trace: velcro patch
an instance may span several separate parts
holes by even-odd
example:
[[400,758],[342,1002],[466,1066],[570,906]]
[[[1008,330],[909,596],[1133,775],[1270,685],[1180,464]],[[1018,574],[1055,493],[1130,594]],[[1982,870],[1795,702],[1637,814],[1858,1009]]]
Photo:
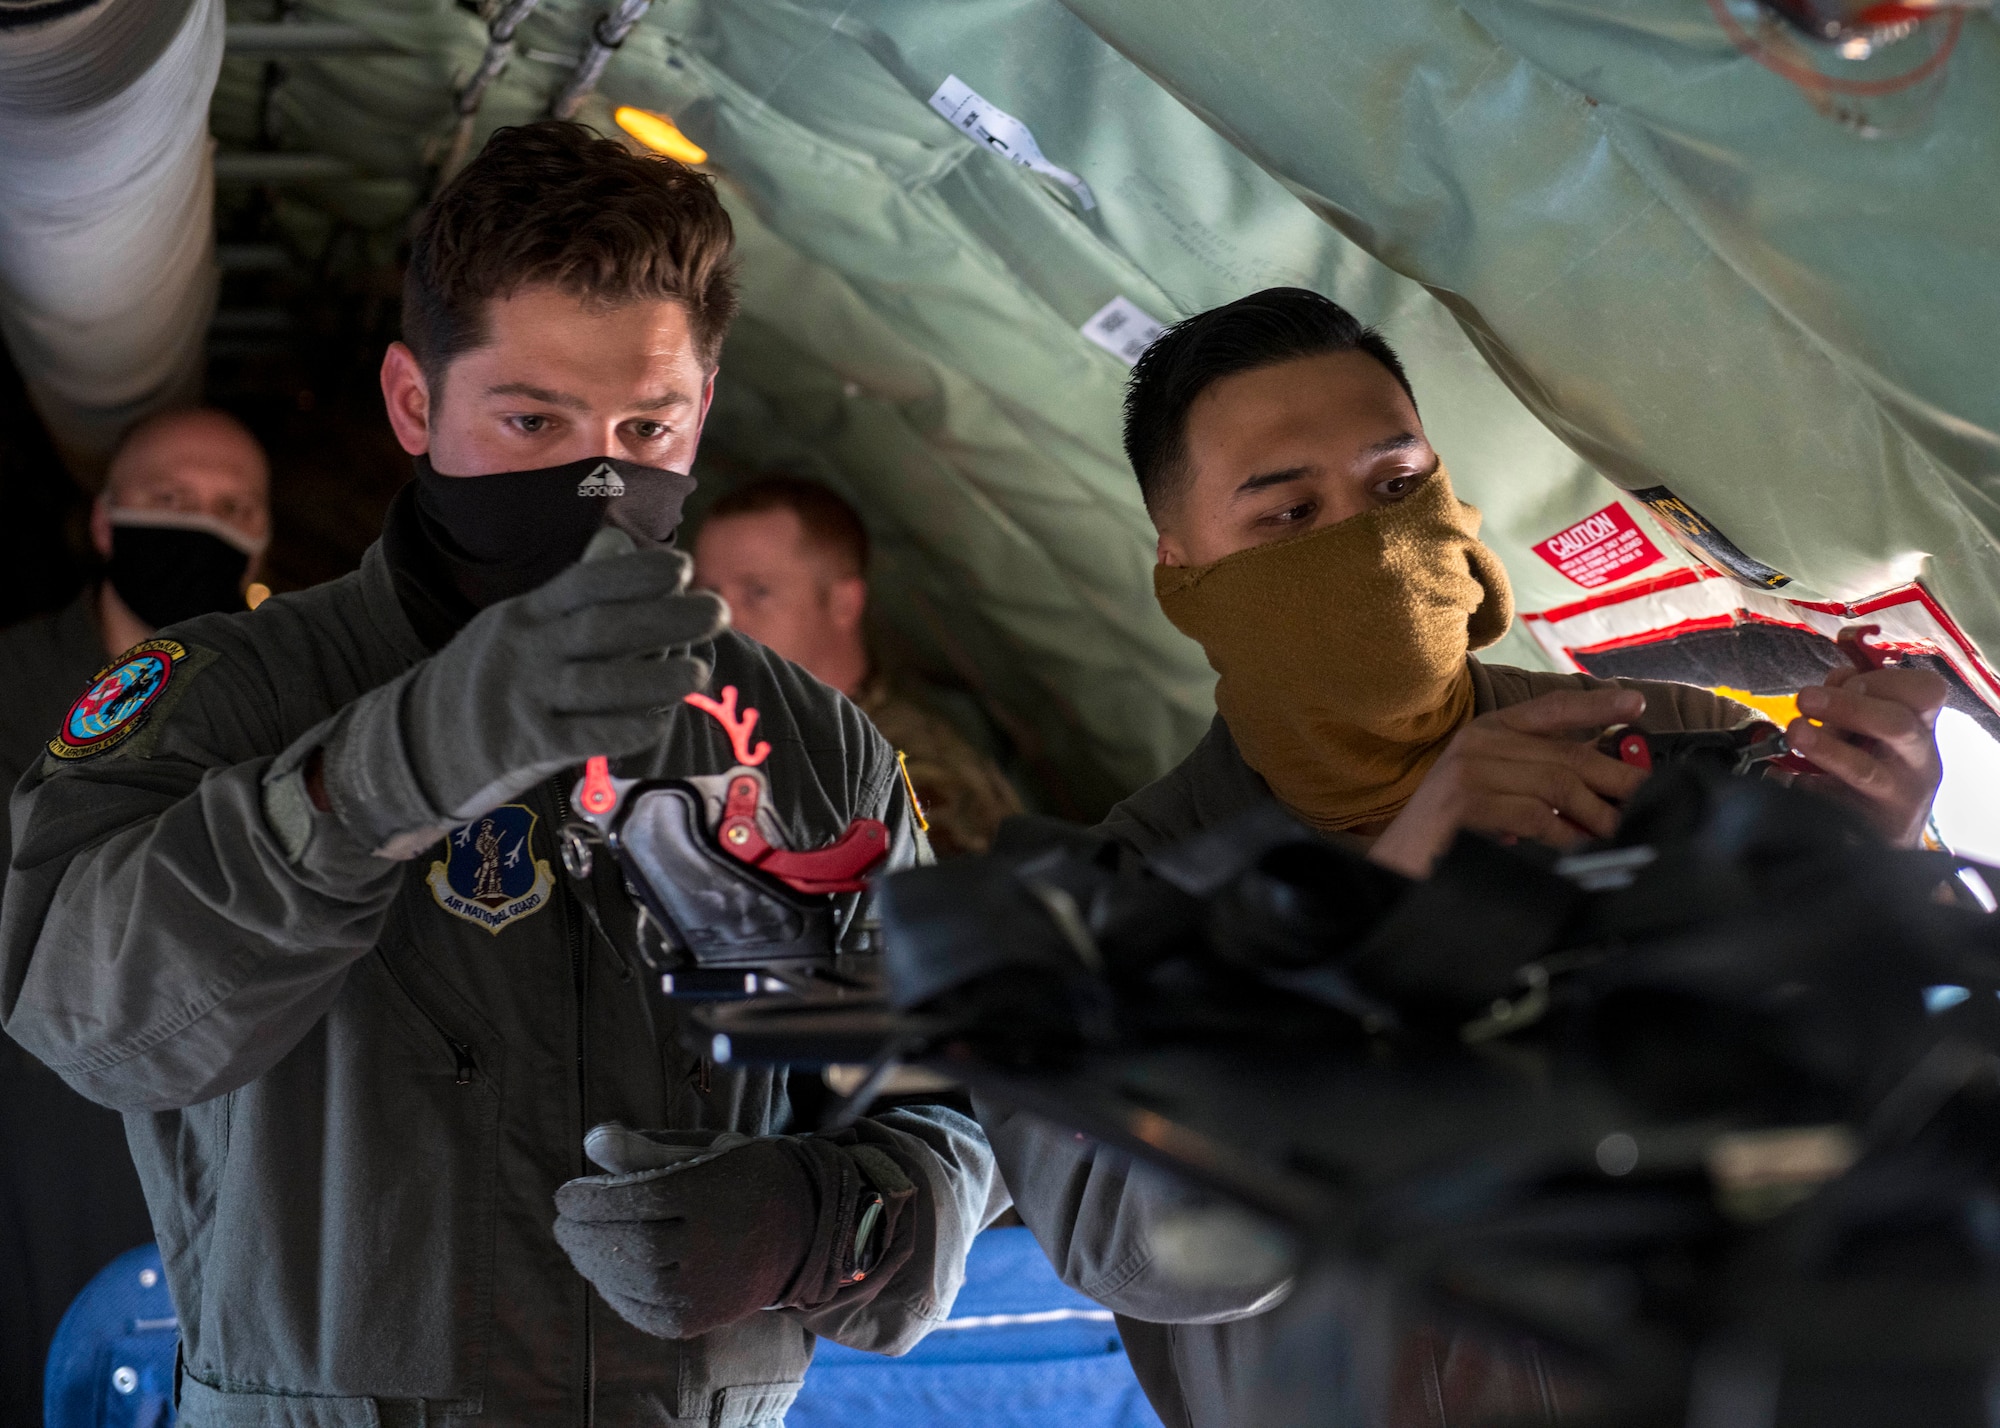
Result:
[[155,639],[138,644],[101,670],[65,715],[60,729],[47,745],[48,752],[61,760],[85,759],[119,745],[142,728],[168,690],[188,651],[173,640]]
[[447,840],[448,859],[432,863],[426,882],[440,908],[495,935],[510,923],[538,912],[548,904],[555,883],[549,861],[535,856],[533,838],[538,816],[524,804],[506,804],[451,830]]

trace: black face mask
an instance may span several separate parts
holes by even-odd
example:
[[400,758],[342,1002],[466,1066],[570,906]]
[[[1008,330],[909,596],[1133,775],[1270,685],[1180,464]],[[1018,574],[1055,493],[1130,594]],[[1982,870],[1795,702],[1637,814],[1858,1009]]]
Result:
[[113,512],[106,580],[124,603],[142,622],[157,629],[208,613],[244,609],[242,585],[251,557],[243,537],[216,522],[203,519],[133,512]]
[[470,477],[440,476],[423,456],[416,458],[415,517],[423,537],[441,559],[457,590],[477,609],[536,588],[580,558],[593,535],[607,523],[627,531],[642,548],[669,543],[680,522],[683,504],[697,483],[690,475],[597,456],[554,467]]

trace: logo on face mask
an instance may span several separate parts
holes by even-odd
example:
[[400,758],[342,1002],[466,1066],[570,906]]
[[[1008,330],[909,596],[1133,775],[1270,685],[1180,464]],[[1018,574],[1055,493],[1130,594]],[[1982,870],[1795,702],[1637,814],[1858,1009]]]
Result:
[[546,906],[554,881],[549,861],[534,856],[533,838],[537,816],[525,805],[509,803],[450,831],[448,859],[432,863],[427,882],[435,901],[447,912],[497,935],[505,926]]
[[619,497],[626,494],[626,485],[620,475],[607,463],[601,463],[580,481],[575,493],[581,497]]

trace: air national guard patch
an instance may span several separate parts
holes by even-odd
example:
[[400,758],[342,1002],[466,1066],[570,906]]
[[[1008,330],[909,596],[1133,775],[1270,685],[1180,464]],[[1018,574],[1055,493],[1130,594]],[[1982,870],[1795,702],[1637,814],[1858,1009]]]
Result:
[[176,667],[187,655],[185,648],[173,640],[157,639],[138,644],[100,672],[89,687],[69,709],[57,734],[47,745],[49,753],[60,759],[82,759],[108,750],[138,731],[173,679]]
[[538,816],[525,805],[508,803],[454,829],[448,835],[448,860],[432,862],[427,882],[439,907],[496,935],[509,923],[537,912],[547,905],[554,883],[550,862],[534,856],[533,835]]

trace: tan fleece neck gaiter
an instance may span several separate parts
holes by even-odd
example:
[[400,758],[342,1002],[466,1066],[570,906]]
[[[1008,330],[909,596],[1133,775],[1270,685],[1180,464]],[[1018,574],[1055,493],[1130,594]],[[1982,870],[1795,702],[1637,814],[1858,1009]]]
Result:
[[1219,677],[1216,704],[1245,759],[1295,813],[1322,830],[1349,829],[1392,818],[1403,807],[1453,735],[1471,716],[1474,698],[1467,654],[1501,638],[1512,618],[1512,596],[1501,562],[1477,537],[1480,512],[1456,498],[1442,467],[1406,499],[1293,539],[1238,552],[1203,567],[1155,567],[1155,594],[1172,624],[1200,643]]

